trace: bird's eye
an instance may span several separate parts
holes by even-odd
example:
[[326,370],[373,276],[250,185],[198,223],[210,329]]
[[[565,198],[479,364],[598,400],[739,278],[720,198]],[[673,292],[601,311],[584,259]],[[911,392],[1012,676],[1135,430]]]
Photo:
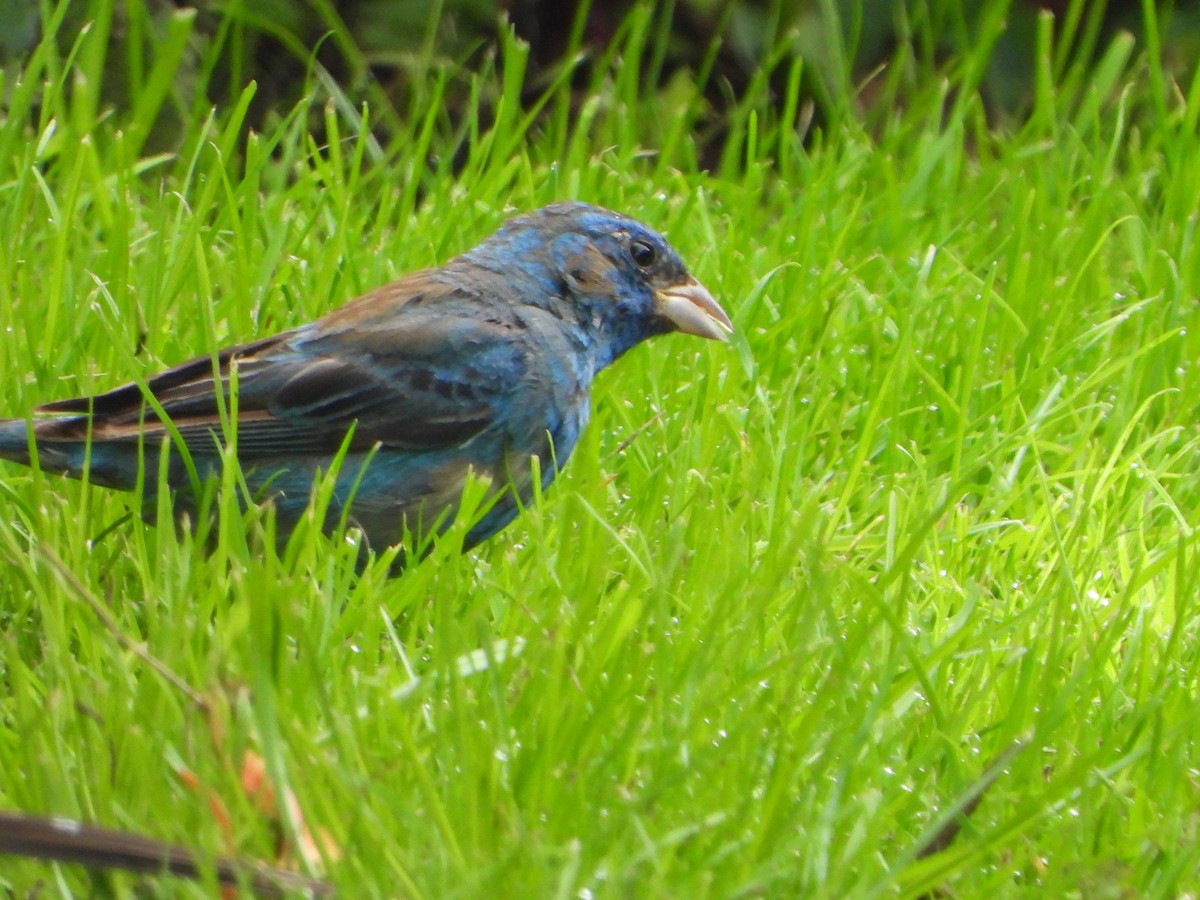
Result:
[[658,255],[656,250],[650,243],[640,240],[635,240],[630,245],[629,253],[636,265],[643,269],[649,268],[656,260]]

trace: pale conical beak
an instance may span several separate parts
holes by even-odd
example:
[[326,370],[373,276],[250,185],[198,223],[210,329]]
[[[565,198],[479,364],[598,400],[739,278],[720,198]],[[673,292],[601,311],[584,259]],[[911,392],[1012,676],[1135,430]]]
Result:
[[693,278],[689,278],[685,283],[657,291],[655,295],[655,313],[661,318],[669,322],[676,331],[718,341],[727,342],[734,326],[728,316],[706,288]]

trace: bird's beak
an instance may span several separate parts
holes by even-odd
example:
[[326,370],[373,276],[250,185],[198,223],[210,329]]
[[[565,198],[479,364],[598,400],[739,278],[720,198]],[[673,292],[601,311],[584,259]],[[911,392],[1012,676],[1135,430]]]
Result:
[[655,313],[668,322],[676,331],[718,341],[727,342],[733,331],[732,321],[706,288],[693,278],[689,278],[686,282],[657,291],[655,295]]

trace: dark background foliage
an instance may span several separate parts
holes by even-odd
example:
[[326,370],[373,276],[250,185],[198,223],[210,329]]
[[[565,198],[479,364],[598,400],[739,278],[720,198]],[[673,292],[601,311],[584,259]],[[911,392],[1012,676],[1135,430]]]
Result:
[[[508,29],[529,46],[529,58],[523,72],[524,93],[530,104],[563,73],[582,95],[600,63],[621,66],[610,57],[639,7],[648,12],[657,41],[655,58],[637,61],[642,90],[667,90],[674,79],[692,79],[707,103],[697,122],[704,161],[716,161],[734,107],[750,95],[768,107],[787,95],[786,80],[799,77],[806,102],[796,110],[798,129],[820,128],[847,114],[867,119],[884,111],[979,41],[995,42],[978,84],[995,124],[1018,123],[1031,102],[1039,16],[1052,15],[1056,60],[1087,64],[1122,30],[1140,36],[1147,11],[1157,14],[1163,61],[1168,71],[1186,77],[1200,54],[1200,2],[1153,3],[1136,0],[1014,0],[973,4],[879,0],[685,0],[651,3],[621,0],[213,0],[190,6],[165,0],[130,0],[119,7],[112,21],[98,22],[105,5],[67,1],[56,7],[30,0],[0,0],[0,53],[9,61],[21,58],[50,27],[67,47],[83,26],[107,29],[111,39],[103,99],[119,108],[147,67],[174,18],[195,10],[184,62],[152,144],[168,148],[178,116],[215,104],[233,104],[250,80],[258,85],[248,120],[253,127],[292,108],[309,91],[316,71],[352,101],[367,100],[384,143],[402,130],[387,126],[405,119],[434,80],[442,79],[445,122],[460,122],[468,105],[478,104],[486,123],[489,97],[473,97],[469,77],[495,63]],[[882,74],[903,59],[908,71],[888,81]]]

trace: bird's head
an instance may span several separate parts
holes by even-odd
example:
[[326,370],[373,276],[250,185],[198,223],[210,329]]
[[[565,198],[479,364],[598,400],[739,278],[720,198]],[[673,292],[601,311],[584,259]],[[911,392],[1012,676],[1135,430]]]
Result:
[[573,203],[556,203],[510,221],[495,237],[507,243],[518,259],[518,266],[550,287],[547,297],[570,308],[576,321],[603,345],[603,366],[645,338],[674,331],[727,342],[733,323],[708,290],[691,275],[676,251],[659,233],[634,219],[595,206]]

